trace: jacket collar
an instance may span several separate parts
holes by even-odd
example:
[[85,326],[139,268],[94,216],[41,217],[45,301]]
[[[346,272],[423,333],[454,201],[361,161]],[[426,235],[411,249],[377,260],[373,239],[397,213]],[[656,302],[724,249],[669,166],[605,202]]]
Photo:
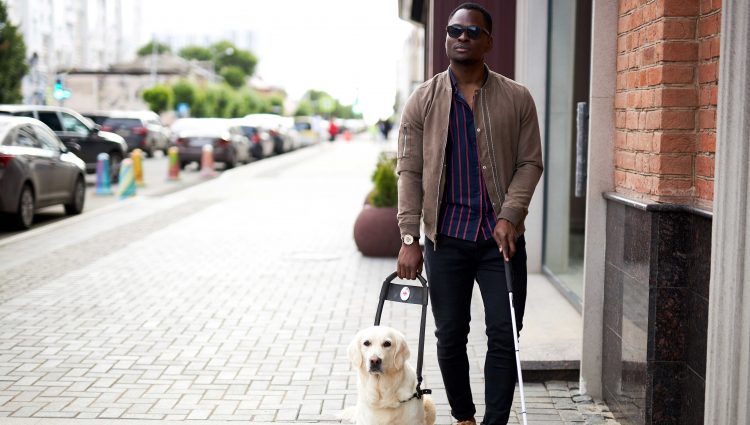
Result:
[[[453,91],[457,82],[453,73],[449,66],[445,71],[438,75],[438,84],[441,89]],[[490,86],[489,82],[492,72],[489,68],[485,62],[484,66],[485,72],[485,78],[483,83],[481,89],[485,89]]]

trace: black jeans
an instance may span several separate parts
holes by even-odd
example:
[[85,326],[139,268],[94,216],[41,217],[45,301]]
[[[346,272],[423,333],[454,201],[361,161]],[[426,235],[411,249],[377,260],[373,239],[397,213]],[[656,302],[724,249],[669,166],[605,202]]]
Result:
[[[425,263],[429,281],[430,300],[436,325],[437,349],[438,360],[452,414],[459,421],[471,419],[476,412],[471,393],[467,349],[469,329],[471,299],[475,279],[479,286],[484,304],[488,349],[484,366],[486,412],[482,423],[486,425],[506,424],[509,417],[517,377],[509,299],[505,280],[504,263],[496,243],[493,239],[474,242],[438,235],[436,251],[433,243],[427,238],[425,246]],[[511,260],[511,265],[514,289],[514,305],[518,330],[521,330],[525,304],[527,279],[525,240],[522,235],[516,243],[516,253]]]

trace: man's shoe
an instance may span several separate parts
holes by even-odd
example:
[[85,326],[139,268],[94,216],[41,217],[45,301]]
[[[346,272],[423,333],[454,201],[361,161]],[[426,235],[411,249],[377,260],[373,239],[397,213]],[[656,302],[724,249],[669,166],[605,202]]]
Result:
[[456,425],[476,425],[476,421],[473,417],[472,419],[463,421],[459,421]]

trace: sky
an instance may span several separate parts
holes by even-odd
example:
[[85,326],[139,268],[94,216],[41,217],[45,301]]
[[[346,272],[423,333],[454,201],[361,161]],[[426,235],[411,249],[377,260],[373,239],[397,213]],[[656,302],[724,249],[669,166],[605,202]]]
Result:
[[245,32],[251,31],[253,51],[260,60],[255,73],[268,83],[285,88],[290,98],[296,100],[308,89],[325,90],[345,104],[352,104],[357,97],[364,113],[372,119],[390,116],[397,86],[397,62],[401,56],[410,25],[398,19],[397,0],[208,0],[147,0],[142,2],[142,30],[148,39],[153,34],[174,44],[184,44],[188,41],[200,43],[207,39],[233,34],[246,41]]

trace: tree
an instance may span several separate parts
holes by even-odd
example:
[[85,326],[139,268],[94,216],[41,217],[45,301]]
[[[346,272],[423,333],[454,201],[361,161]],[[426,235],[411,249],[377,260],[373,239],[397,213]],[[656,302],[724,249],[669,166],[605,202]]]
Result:
[[313,108],[309,101],[305,100],[301,100],[298,104],[296,111],[294,112],[294,116],[309,116],[313,115]]
[[154,47],[154,43],[156,43],[156,53],[159,54],[171,53],[171,48],[168,44],[156,42],[153,40],[138,49],[137,54],[139,56],[147,56],[152,54]]
[[28,72],[28,68],[26,56],[26,47],[22,36],[17,27],[11,24],[8,19],[6,7],[4,2],[0,0],[0,103],[16,103],[20,102],[22,98],[21,89],[21,81],[24,75]]
[[195,101],[197,91],[195,86],[190,82],[186,80],[180,80],[172,85],[173,98],[175,105],[182,103],[186,103],[192,107]]
[[275,94],[268,97],[268,104],[270,109],[270,113],[281,115],[283,114],[284,106],[284,99],[281,95]]
[[228,66],[221,69],[221,76],[223,77],[227,84],[236,89],[241,87],[245,85],[246,79],[246,75],[242,69],[236,66]]
[[228,66],[235,66],[239,68],[244,72],[246,76],[252,76],[258,61],[254,54],[246,50],[240,49],[229,41],[224,40],[215,43],[210,47],[216,67],[219,71]]
[[208,48],[200,46],[194,45],[183,47],[179,52],[178,55],[183,58],[189,60],[193,59],[203,61],[208,61],[212,60],[213,56],[212,51]]
[[143,92],[143,99],[148,103],[151,110],[158,113],[168,110],[172,104],[172,92],[170,88],[162,85],[158,85]]

